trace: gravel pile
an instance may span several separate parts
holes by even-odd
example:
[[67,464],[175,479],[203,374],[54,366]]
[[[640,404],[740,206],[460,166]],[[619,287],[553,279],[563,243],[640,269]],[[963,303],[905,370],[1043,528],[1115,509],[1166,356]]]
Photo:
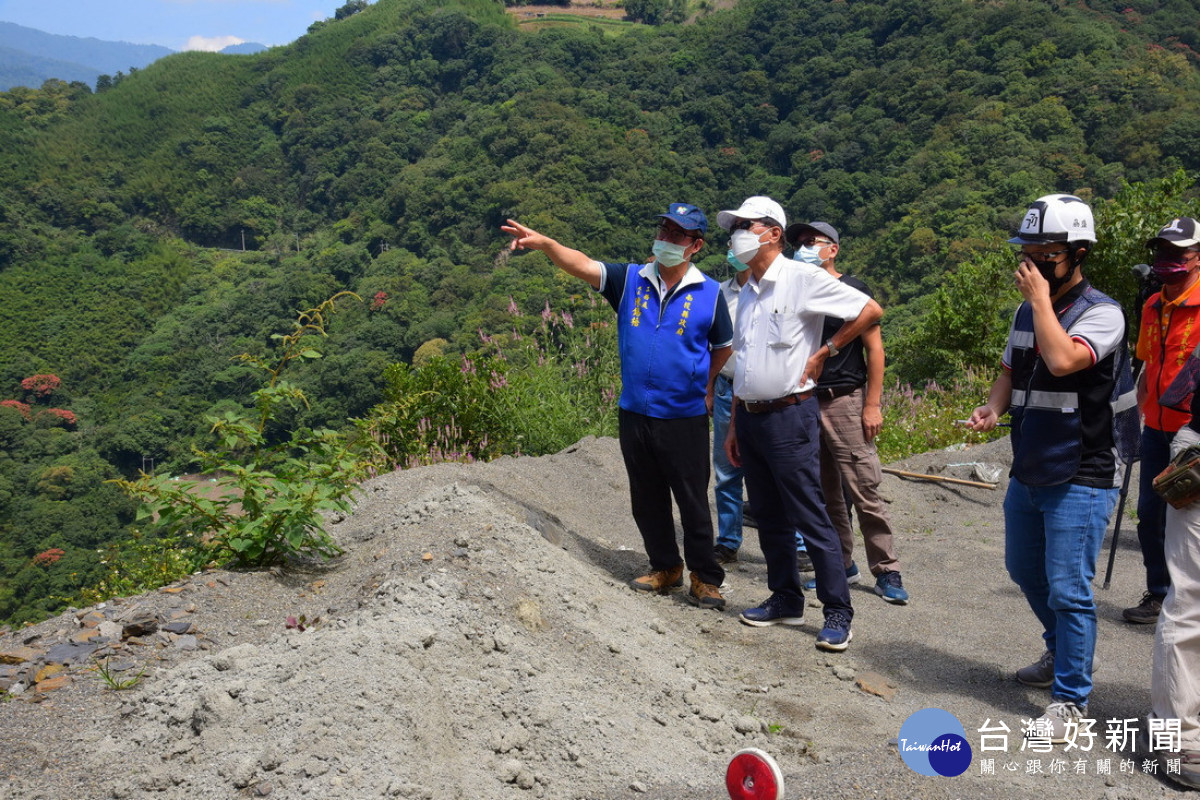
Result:
[[[506,800],[510,798],[722,800],[726,765],[737,749],[759,747],[778,759],[790,798],[816,797],[1153,798],[1177,795],[1161,778],[1140,772],[1097,774],[1097,751],[1077,775],[1078,754],[1020,752],[1019,725],[1049,701],[1046,693],[1016,684],[1011,672],[1041,654],[1036,622],[1003,570],[1002,479],[997,491],[885,476],[910,606],[890,606],[874,595],[869,579],[854,589],[855,639],[846,654],[825,654],[812,646],[822,615],[811,605],[803,627],[752,629],[737,623],[737,612],[767,597],[765,568],[753,530],[726,581],[727,611],[700,611],[677,595],[650,598],[624,585],[646,568],[640,540],[630,518],[623,463],[615,440],[587,439],[560,454],[471,465],[441,465],[382,476],[365,485],[355,514],[330,526],[348,553],[330,565],[293,565],[273,573],[206,572],[162,591],[117,602],[121,615],[186,621],[186,648],[168,635],[109,644],[124,676],[143,675],[132,688],[116,692],[84,665],[68,665],[70,680],[42,690],[34,683],[0,705],[0,798],[406,798],[410,800]],[[1094,717],[1136,718],[1147,710],[1151,630],[1120,623],[1118,611],[1141,595],[1140,562],[1131,521],[1125,521],[1113,591],[1099,591],[1102,618]],[[907,716],[929,706],[947,709],[961,720],[973,747],[986,720],[1003,720],[1016,732],[1008,753],[977,753],[972,768],[958,778],[921,777],[904,766],[894,743]],[[894,467],[971,480],[983,467],[1007,469],[1008,443],[1003,441],[966,450],[924,454]],[[107,609],[84,609],[0,637],[0,653],[45,651],[72,638]],[[997,758],[996,774],[980,774],[982,755]],[[1071,762],[1064,772],[1050,769],[1055,757]]]

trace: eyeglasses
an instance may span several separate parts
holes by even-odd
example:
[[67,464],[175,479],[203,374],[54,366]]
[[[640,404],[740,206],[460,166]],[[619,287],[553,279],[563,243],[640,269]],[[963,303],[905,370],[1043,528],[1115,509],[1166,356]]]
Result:
[[664,222],[658,225],[656,237],[661,240],[677,244],[687,244],[703,237],[697,232],[686,230],[675,225],[670,225]]
[[808,246],[819,245],[821,248],[835,244],[830,239],[818,238],[814,236],[808,236],[806,237],[802,237],[797,240],[797,244],[801,246]]
[[1019,261],[1023,260],[1027,257],[1035,261],[1046,261],[1057,260],[1059,257],[1070,254],[1070,249],[1063,249],[1054,251],[1040,252],[1020,251],[1016,254]]
[[731,227],[731,232],[741,230],[747,230],[756,225],[760,225],[764,227],[769,227],[761,220],[756,219],[752,220],[745,219],[736,221]]

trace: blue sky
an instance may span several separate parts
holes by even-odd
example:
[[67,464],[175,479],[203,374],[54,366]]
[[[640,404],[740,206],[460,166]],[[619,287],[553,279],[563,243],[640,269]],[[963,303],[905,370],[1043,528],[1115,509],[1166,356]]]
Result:
[[347,0],[0,0],[0,19],[49,33],[141,44],[156,44],[175,50],[195,49],[214,50],[242,42],[256,42],[270,46],[289,43],[304,34],[312,22],[333,17],[335,12]]

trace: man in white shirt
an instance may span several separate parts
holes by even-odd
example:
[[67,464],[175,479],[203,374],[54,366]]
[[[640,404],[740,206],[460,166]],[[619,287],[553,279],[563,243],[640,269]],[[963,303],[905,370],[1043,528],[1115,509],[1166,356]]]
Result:
[[[824,607],[825,622],[816,642],[818,649],[844,651],[850,642],[853,611],[838,538],[826,511],[819,476],[819,406],[812,390],[827,358],[881,320],[882,308],[863,293],[836,280],[824,270],[783,257],[786,216],[779,204],[765,196],[747,198],[737,210],[719,212],[718,225],[732,232],[731,247],[735,258],[749,265],[751,275],[741,293],[735,324],[734,351],[739,354],[734,379],[734,410],[725,446],[730,462],[743,468],[752,511],[758,522],[761,546],[767,562],[770,597],[761,606],[744,610],[739,618],[749,626],[800,625],[803,619],[804,597],[797,567],[794,531],[802,532],[815,568],[817,595]],[[826,315],[847,321],[827,342],[820,341]]]

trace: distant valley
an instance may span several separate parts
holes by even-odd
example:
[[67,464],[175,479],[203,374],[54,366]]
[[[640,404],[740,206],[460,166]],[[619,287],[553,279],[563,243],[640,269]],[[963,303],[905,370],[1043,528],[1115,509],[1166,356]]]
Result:
[[[82,82],[93,88],[101,75],[114,75],[142,68],[159,59],[176,51],[157,45],[143,45],[53,34],[7,22],[0,22],[0,92],[20,86],[39,89],[46,80],[56,79],[68,82]],[[267,49],[263,44],[243,43],[226,48],[223,52],[234,54],[251,54]]]

